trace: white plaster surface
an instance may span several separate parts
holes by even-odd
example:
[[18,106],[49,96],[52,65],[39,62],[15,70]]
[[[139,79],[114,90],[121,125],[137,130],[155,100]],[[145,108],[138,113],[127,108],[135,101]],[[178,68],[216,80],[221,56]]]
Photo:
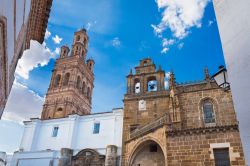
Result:
[[250,165],[250,101],[249,103],[250,97],[250,9],[249,11],[250,4],[250,0],[213,0],[221,40],[227,69],[232,92],[234,104],[237,116],[239,122],[240,134],[243,146],[244,153],[247,164]]
[[[21,143],[20,148],[23,152],[15,153],[12,161],[12,165],[15,165],[17,162],[22,164],[20,165],[25,165],[29,166],[30,163],[36,163],[36,165],[49,165],[48,162],[52,159],[54,163],[60,156],[60,152],[61,148],[68,148],[73,149],[74,155],[83,149],[89,148],[97,150],[100,154],[105,155],[107,145],[116,145],[118,148],[118,156],[122,155],[121,154],[122,138],[123,114],[123,109],[116,109],[111,112],[106,113],[94,114],[84,116],[72,115],[65,118],[46,120],[34,119],[25,123],[25,127]],[[93,134],[93,128],[95,122],[100,122],[100,132],[97,134]],[[52,131],[55,126],[59,127],[58,133],[57,137],[52,137]]]

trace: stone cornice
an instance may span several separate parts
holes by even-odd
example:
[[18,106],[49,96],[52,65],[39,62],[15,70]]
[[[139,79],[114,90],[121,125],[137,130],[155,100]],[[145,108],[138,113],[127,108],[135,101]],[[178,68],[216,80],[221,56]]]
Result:
[[166,131],[166,135],[172,137],[176,136],[191,135],[198,134],[215,133],[229,131],[238,131],[238,124],[233,124],[231,125],[217,126],[207,127],[199,128],[195,128],[180,130],[176,130]]

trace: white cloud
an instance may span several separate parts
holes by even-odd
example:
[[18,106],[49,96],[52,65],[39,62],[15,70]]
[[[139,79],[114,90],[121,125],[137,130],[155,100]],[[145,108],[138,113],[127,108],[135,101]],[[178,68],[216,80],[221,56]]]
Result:
[[208,27],[210,27],[214,22],[214,20],[209,20],[208,23]]
[[147,44],[149,43],[145,41],[141,41],[139,47],[139,49],[138,49],[140,52],[145,50],[151,47]]
[[58,55],[60,52],[60,48],[58,47],[57,46],[54,52],[54,53]]
[[166,47],[164,48],[163,48],[161,52],[162,54],[166,54],[169,50],[170,49]]
[[161,52],[162,53],[164,54],[168,52],[166,51],[168,51],[170,46],[174,44],[176,42],[172,39],[168,39],[164,38],[162,41],[162,46],[163,48]]
[[173,39],[169,39],[169,40],[165,38],[162,40],[162,45],[163,47],[167,47],[174,44],[174,40]]
[[55,44],[60,44],[60,42],[64,39],[61,38],[57,35],[56,35],[51,39],[53,40]]
[[202,25],[201,21],[203,17],[205,8],[209,1],[211,0],[156,0],[156,2],[158,6],[159,11],[162,11],[162,17],[161,22],[157,25],[151,25],[158,37],[162,38],[163,36],[163,32],[164,32],[169,29],[172,33],[172,37],[177,39],[180,40],[187,36],[190,32],[190,28],[195,27],[200,28]]
[[179,43],[177,47],[179,48],[177,49],[182,49],[184,45],[183,41],[182,43]]
[[86,30],[88,31],[98,22],[96,21],[92,22],[88,22],[86,26]]
[[45,35],[45,39],[47,39],[51,36],[51,32],[48,31],[50,30],[46,29]]
[[39,66],[46,66],[51,58],[55,58],[55,53],[50,50],[49,48],[45,48],[45,46],[40,44],[39,42],[32,40],[30,42],[30,49],[24,51],[22,57],[18,62],[16,70],[16,74],[20,76],[25,79],[28,79],[29,77],[29,72],[33,70],[35,68]]
[[90,29],[92,25],[92,23],[88,22],[86,26],[86,30],[90,30]]
[[2,118],[6,120],[11,120],[19,122],[21,122],[30,118],[39,117],[42,109],[42,106],[44,102],[44,98],[40,96],[26,86],[16,81],[15,80],[9,97],[4,111],[3,116]]
[[121,42],[119,38],[117,37],[115,37],[112,41],[112,45],[115,47],[119,47],[121,44]]

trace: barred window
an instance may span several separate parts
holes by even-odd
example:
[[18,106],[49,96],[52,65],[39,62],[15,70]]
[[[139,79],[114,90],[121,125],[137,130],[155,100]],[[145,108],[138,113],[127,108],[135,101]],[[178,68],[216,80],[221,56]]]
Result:
[[214,123],[215,121],[214,112],[213,105],[210,101],[206,101],[203,103],[203,107],[204,119],[205,123]]

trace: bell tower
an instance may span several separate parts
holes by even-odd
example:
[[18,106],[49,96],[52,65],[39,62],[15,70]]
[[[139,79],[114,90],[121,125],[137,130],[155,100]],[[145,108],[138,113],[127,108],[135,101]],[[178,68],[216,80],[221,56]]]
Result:
[[68,46],[62,46],[61,48],[60,57],[56,60],[49,88],[46,97],[41,117],[43,119],[62,118],[67,116],[70,114],[86,115],[91,113],[91,108],[94,76],[93,72],[94,66],[94,60],[90,59],[86,60],[87,49],[88,45],[88,38],[87,33],[85,29],[82,29],[74,33],[73,44],[72,43],[71,53]]
[[129,139],[132,132],[141,127],[152,122],[161,117],[167,113],[169,109],[169,105],[170,101],[169,96],[169,90],[165,90],[165,72],[160,65],[157,69],[151,58],[145,58],[140,61],[139,65],[135,67],[135,74],[132,69],[127,77],[127,92],[124,96],[124,107],[123,130],[123,137],[122,160],[123,166],[125,161],[127,150],[125,144]]
[[165,71],[163,71],[159,65],[158,70],[155,65],[150,58],[145,58],[140,61],[139,65],[135,67],[135,72],[134,74],[131,68],[129,75],[127,77],[127,92],[124,97],[124,116],[123,139],[126,140],[130,132],[131,132],[137,128],[151,122],[157,118],[161,117],[163,115],[167,112],[169,102],[168,93],[165,89]]

